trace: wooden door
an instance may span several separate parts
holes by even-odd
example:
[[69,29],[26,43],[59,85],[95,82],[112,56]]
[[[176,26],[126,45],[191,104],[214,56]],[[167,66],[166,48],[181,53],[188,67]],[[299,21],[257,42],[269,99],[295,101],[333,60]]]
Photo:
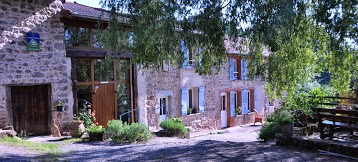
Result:
[[93,109],[96,113],[95,114],[96,120],[99,124],[103,126],[107,126],[107,123],[109,120],[116,119],[116,114],[115,93],[114,84],[95,84],[94,87],[94,92],[95,92],[92,97],[93,97]]
[[13,117],[14,129],[19,133],[24,130],[28,135],[41,135],[49,133],[48,120],[49,101],[49,97],[48,93],[49,87],[48,85],[37,85],[35,86],[17,86],[11,87],[11,99],[13,111]]

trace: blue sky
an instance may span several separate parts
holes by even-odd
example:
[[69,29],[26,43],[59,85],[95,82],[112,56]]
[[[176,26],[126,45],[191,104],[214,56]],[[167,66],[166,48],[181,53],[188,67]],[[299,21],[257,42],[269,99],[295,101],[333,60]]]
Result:
[[100,0],[66,0],[66,2],[74,2],[74,1],[80,4],[82,4],[88,6],[99,8],[101,8],[100,3],[99,5]]

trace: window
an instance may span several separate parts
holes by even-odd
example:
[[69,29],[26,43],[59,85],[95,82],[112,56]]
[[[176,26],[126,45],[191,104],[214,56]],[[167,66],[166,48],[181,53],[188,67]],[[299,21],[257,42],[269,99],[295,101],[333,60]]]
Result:
[[191,89],[188,90],[188,96],[189,94],[188,98],[189,104],[189,109],[194,108],[193,105],[193,90]]
[[204,86],[199,86],[201,87],[194,87],[189,89],[187,88],[182,88],[181,91],[181,108],[182,116],[186,116],[190,114],[192,114],[204,112],[204,94],[205,90]]
[[221,98],[222,107],[222,111],[225,111],[226,109],[226,95],[222,95]]
[[163,60],[162,65],[163,71],[169,71],[170,63],[170,61],[168,60]]
[[245,80],[249,79],[247,77],[248,70],[247,69],[247,61],[246,59],[232,58],[230,56],[229,61],[229,72],[230,80],[238,80],[243,79],[241,80]]
[[231,58],[229,58],[230,68],[230,80],[237,80],[241,79],[240,72],[240,68],[239,70],[240,64],[241,63],[239,59]]
[[167,114],[168,102],[168,98],[166,97],[164,98],[160,98],[160,115],[166,115]]
[[183,54],[184,54],[184,58],[182,66],[184,68],[192,68],[194,67],[196,63],[200,63],[201,61],[201,54],[202,48],[200,47],[195,48],[190,46],[191,45],[186,44],[186,42],[184,40],[180,40],[180,49]]

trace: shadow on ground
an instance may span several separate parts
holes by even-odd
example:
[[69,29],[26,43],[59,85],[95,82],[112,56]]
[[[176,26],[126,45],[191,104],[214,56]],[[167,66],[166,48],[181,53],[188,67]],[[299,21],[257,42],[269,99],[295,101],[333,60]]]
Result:
[[[276,146],[271,144],[256,142],[228,142],[205,140],[206,141],[192,142],[191,144],[185,143],[177,143],[165,145],[153,144],[155,145],[143,144],[121,145],[107,144],[102,146],[101,143],[89,143],[83,142],[81,147],[90,149],[74,151],[59,156],[59,160],[76,161],[126,161],[149,161],[147,160],[156,161],[343,161],[341,160],[349,161],[345,159],[321,155],[314,151],[309,151]],[[48,155],[34,157],[34,159],[49,159]],[[18,157],[14,156],[12,157],[6,157],[7,160],[16,159],[24,159],[24,157]]]

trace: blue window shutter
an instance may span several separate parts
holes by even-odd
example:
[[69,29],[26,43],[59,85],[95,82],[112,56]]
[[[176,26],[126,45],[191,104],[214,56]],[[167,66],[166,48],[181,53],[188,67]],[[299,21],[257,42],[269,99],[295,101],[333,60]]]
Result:
[[200,86],[199,88],[198,86],[199,96],[199,110],[200,114],[202,112],[204,112],[205,94],[204,96],[205,92],[205,88],[204,86]]
[[248,91],[247,90],[243,90],[242,93],[242,112],[243,114],[247,114],[248,112]]
[[184,69],[187,65],[188,67],[189,57],[189,53],[184,40],[180,40],[180,49],[181,51],[184,55],[184,60],[182,66]]
[[234,103],[235,99],[235,95],[234,97],[235,93],[234,91],[230,91],[230,112],[231,116],[230,114],[231,117],[235,117],[235,101]]
[[181,91],[181,108],[182,116],[187,116],[188,104],[188,89],[186,88],[182,88]]
[[233,58],[229,58],[229,74],[230,80],[234,80],[234,59]]

